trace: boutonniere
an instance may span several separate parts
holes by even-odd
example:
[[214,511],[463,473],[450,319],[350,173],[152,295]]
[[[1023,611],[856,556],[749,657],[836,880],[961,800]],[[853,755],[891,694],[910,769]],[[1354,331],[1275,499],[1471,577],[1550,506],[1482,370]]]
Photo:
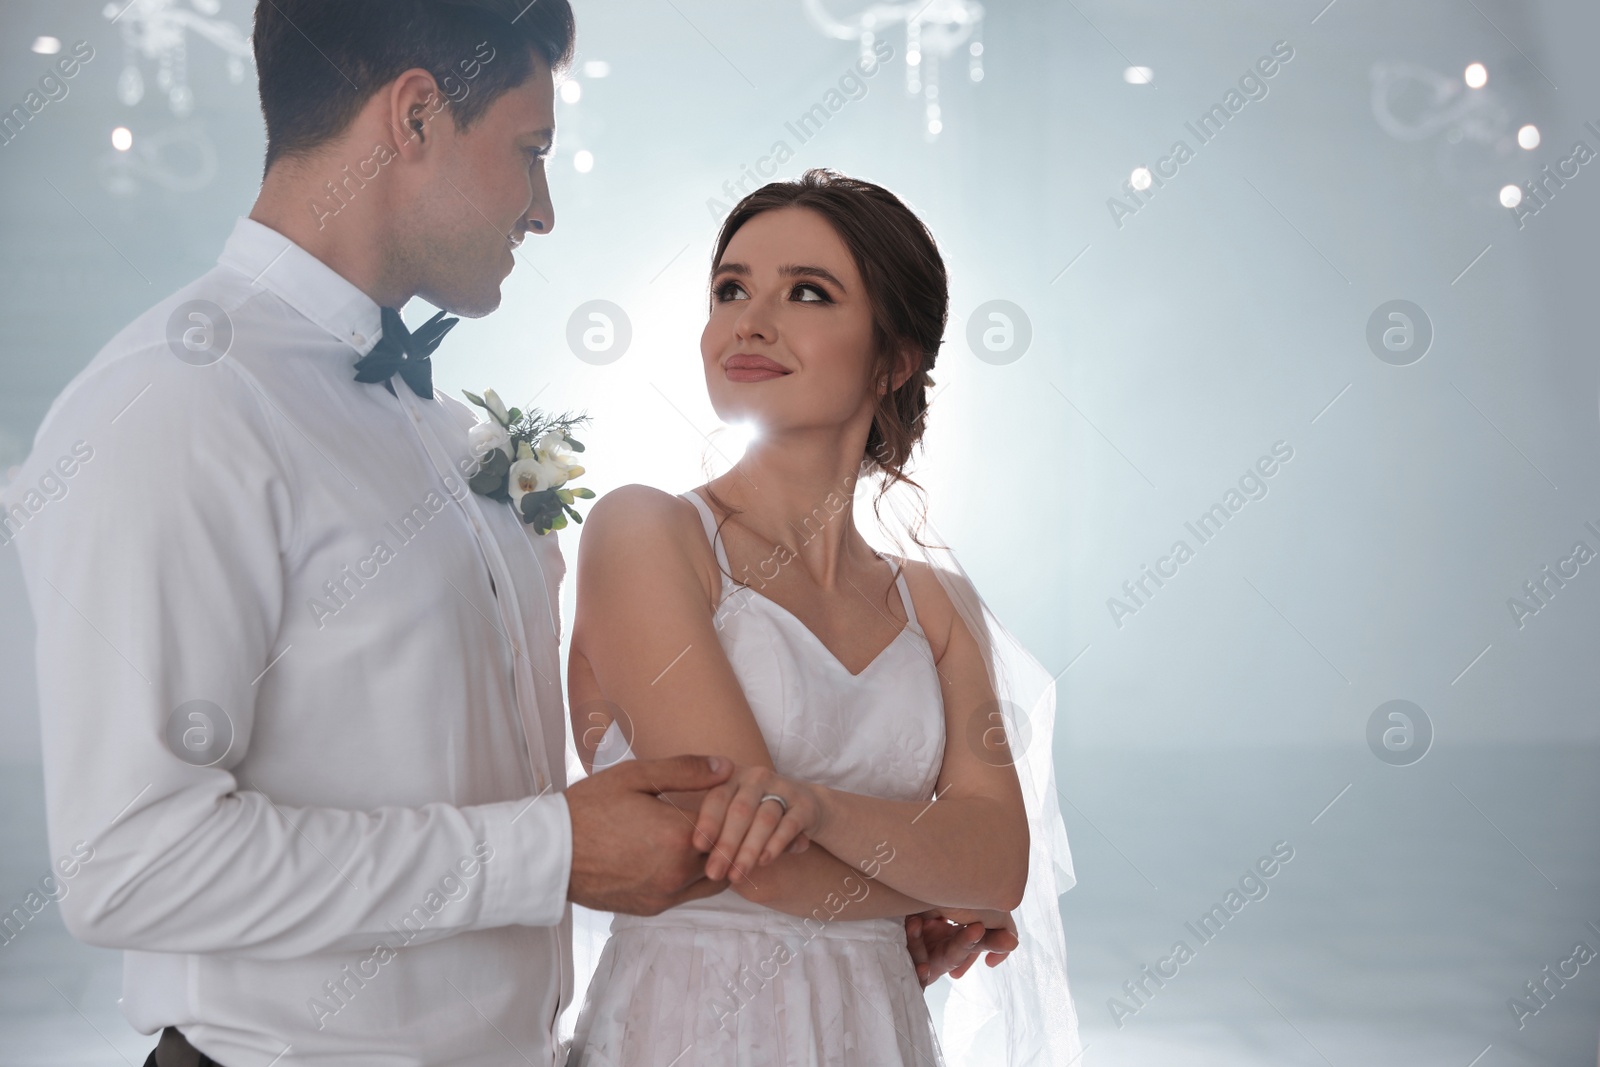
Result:
[[464,391],[467,400],[486,411],[490,420],[476,424],[468,434],[475,455],[481,456],[478,470],[469,480],[470,489],[491,499],[511,504],[517,515],[539,535],[567,527],[569,517],[581,525],[582,518],[573,506],[576,499],[593,499],[596,494],[587,488],[566,488],[567,484],[585,472],[574,453],[584,452],[584,446],[571,435],[571,430],[588,422],[588,416],[548,415],[535,409],[526,412],[514,407],[508,409],[492,389],[480,396]]

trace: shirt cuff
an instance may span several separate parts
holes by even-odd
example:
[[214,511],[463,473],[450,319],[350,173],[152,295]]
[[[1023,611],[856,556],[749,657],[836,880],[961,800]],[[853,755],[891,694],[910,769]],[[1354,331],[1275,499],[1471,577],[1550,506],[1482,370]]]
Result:
[[513,924],[538,927],[559,925],[566,913],[572,858],[572,824],[565,794],[558,792],[521,801],[487,806],[486,840],[494,850],[483,866],[488,876],[483,910],[478,924],[485,929]]

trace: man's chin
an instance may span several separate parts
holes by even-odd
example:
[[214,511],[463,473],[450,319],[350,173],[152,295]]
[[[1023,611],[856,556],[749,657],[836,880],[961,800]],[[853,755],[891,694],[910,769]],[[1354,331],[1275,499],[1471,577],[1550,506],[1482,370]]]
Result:
[[422,292],[418,294],[433,305],[454,315],[473,319],[485,317],[498,309],[502,302],[501,286],[496,284],[481,291],[469,292],[457,291],[433,294]]

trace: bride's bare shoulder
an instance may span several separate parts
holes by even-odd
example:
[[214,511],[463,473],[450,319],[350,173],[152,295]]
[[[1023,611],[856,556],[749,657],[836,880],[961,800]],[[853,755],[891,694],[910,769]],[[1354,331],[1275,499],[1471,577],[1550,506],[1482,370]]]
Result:
[[959,617],[946,582],[969,604],[977,602],[976,592],[963,575],[940,569],[923,560],[901,559],[908,587],[922,627],[929,640],[936,662],[942,658]]
[[698,515],[694,506],[682,498],[647,485],[628,484],[606,493],[595,502],[586,518],[580,552],[609,555],[621,552],[648,558],[663,551],[681,550],[698,564],[702,556],[709,552]]
[[586,525],[592,526],[597,523],[602,527],[619,524],[627,528],[634,528],[658,526],[669,529],[695,519],[695,510],[691,504],[679,497],[656,488],[641,484],[627,484],[619,487],[601,496],[591,508]]

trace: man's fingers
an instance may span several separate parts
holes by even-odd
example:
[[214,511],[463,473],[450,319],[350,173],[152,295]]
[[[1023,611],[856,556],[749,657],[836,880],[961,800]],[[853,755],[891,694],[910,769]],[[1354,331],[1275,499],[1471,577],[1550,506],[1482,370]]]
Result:
[[732,761],[720,756],[683,755],[662,759],[625,761],[606,772],[627,774],[636,789],[653,793],[684,792],[710,789],[725,782],[734,769]]
[[675,907],[679,904],[712,896],[722,892],[728,888],[726,881],[706,879],[702,877],[677,892],[670,897],[670,907]]

